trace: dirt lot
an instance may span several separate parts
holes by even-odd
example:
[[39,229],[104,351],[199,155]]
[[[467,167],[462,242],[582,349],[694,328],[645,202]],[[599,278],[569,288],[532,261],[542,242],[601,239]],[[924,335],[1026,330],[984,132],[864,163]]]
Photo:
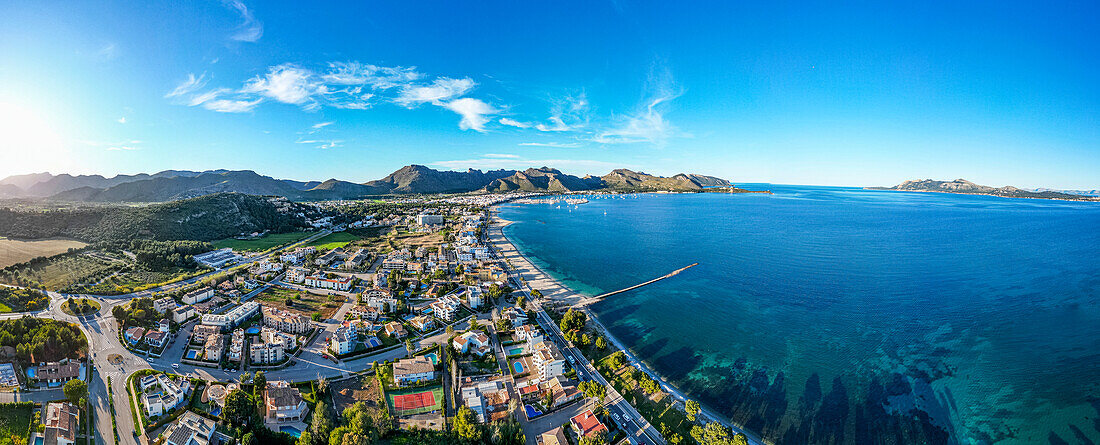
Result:
[[[282,310],[287,310],[309,316],[314,312],[320,311],[323,318],[330,318],[339,308],[342,303],[343,298],[315,294],[307,292],[277,287],[272,287],[259,294],[256,298],[268,306],[272,306]],[[295,297],[294,303],[291,307],[286,305],[287,297]]]
[[376,378],[372,375],[367,375],[356,378],[352,378],[330,384],[333,399],[336,410],[339,412],[359,401],[364,402],[367,406],[372,418],[376,417],[374,412],[385,408],[379,406],[380,392]]

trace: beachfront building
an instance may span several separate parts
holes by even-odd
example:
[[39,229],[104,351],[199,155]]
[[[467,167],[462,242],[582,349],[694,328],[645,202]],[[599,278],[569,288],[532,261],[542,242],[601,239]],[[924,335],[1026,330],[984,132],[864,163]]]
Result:
[[43,445],[70,445],[74,444],[79,424],[79,409],[74,405],[67,402],[51,402],[47,404],[43,419],[45,427],[43,434]]
[[264,392],[264,400],[266,408],[265,420],[270,423],[283,423],[304,421],[307,409],[306,403],[297,389],[290,386],[287,381],[269,381]]
[[264,324],[269,327],[293,334],[304,334],[308,332],[311,327],[311,323],[310,319],[300,314],[287,311],[278,310],[277,308],[263,307],[262,309]]
[[540,342],[543,340],[542,334],[535,326],[528,324],[524,324],[515,329],[515,335],[518,340],[531,343],[532,344]]
[[547,381],[564,374],[565,368],[565,358],[558,348],[553,342],[547,341],[543,341],[532,345],[532,360],[535,365],[540,381]]
[[186,411],[180,416],[178,420],[167,428],[163,434],[165,438],[164,445],[209,445],[213,436],[217,422],[213,420],[208,419],[190,411]]
[[512,324],[513,328],[517,328],[522,325],[527,323],[527,318],[525,313],[518,309],[513,307],[510,307],[501,312],[501,317],[507,319]]
[[331,289],[341,291],[346,291],[350,290],[354,277],[341,277],[337,276],[333,278],[327,278],[326,276],[318,274],[305,277],[304,284],[308,286],[326,289]]
[[434,379],[435,375],[435,366],[427,356],[417,356],[416,357],[408,358],[397,361],[393,366],[394,385],[401,386]]
[[181,298],[181,301],[186,304],[193,304],[200,303],[209,299],[214,296],[214,289],[210,287],[197,289],[187,293]]
[[469,331],[458,336],[453,340],[452,345],[455,350],[461,353],[465,353],[469,352],[479,356],[483,356],[490,351],[490,345],[488,336],[479,331]]
[[215,326],[221,328],[223,331],[231,329],[239,325],[258,313],[260,308],[260,303],[253,301],[249,301],[235,308],[224,314],[203,314],[202,319],[202,325]]

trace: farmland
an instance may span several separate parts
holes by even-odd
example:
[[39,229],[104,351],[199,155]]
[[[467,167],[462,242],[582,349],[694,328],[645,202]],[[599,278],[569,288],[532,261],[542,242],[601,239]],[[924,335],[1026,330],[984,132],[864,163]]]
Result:
[[48,257],[63,253],[72,248],[78,249],[87,245],[77,240],[66,238],[55,238],[32,240],[20,240],[0,237],[0,268],[25,262],[37,257]]
[[224,239],[212,242],[213,247],[218,249],[225,248],[231,248],[236,251],[263,251],[300,240],[310,235],[310,232],[292,232],[288,233],[278,233],[268,234],[255,239],[244,240],[240,240],[233,238]]

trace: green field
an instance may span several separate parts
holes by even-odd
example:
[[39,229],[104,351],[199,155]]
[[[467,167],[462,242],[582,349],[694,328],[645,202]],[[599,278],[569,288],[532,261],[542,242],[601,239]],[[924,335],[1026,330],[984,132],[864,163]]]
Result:
[[[444,398],[442,385],[435,385],[435,386],[424,388],[415,388],[400,390],[386,390],[386,396],[387,404],[395,416],[405,416],[426,413],[442,409],[443,402]],[[398,411],[394,406],[394,396],[401,395],[419,393],[421,392],[431,392],[434,397],[435,404],[417,409]]]
[[34,404],[29,402],[23,403],[8,403],[0,404],[0,443],[23,444],[28,443],[29,428]]
[[307,244],[309,246],[314,246],[319,250],[329,250],[343,247],[352,242],[361,239],[360,237],[346,231],[333,233],[321,238],[314,240]]
[[244,240],[240,240],[233,238],[222,239],[211,243],[216,249],[227,248],[231,248],[236,251],[265,251],[272,248],[297,241],[307,237],[312,233],[309,232],[291,232],[285,233],[269,234],[256,239]]

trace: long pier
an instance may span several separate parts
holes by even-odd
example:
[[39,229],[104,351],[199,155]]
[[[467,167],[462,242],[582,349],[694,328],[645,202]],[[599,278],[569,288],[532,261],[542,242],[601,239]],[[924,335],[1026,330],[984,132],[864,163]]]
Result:
[[575,306],[580,306],[590,304],[610,296],[630,291],[674,276],[686,270],[698,265],[698,263],[692,263],[690,265],[680,268],[669,273],[642,283],[634,285],[629,287],[587,298],[576,304]]

